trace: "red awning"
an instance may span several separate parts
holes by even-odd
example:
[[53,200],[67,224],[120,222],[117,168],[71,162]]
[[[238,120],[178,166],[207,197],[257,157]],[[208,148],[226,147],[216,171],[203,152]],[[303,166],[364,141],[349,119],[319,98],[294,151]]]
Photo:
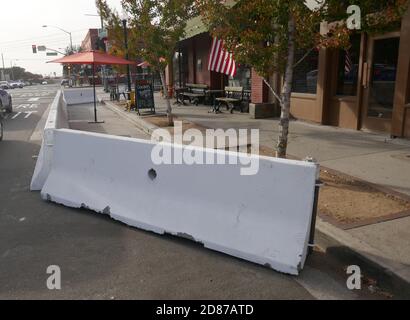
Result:
[[138,64],[137,66],[140,67],[145,68],[150,67],[150,63],[146,61],[142,61],[144,62]]
[[83,64],[106,65],[127,65],[136,64],[135,62],[124,59],[119,57],[96,51],[88,51],[86,52],[77,53],[72,55],[66,56],[62,58],[46,62],[49,63],[74,64]]

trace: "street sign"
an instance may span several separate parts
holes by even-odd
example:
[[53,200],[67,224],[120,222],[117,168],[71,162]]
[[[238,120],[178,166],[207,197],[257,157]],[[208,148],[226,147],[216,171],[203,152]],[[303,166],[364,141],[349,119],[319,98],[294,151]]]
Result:
[[46,51],[46,46],[38,46],[37,49],[40,53],[41,52]]
[[57,56],[57,52],[47,52],[46,55],[49,56]]
[[102,39],[107,38],[107,29],[98,29],[98,35],[99,39]]

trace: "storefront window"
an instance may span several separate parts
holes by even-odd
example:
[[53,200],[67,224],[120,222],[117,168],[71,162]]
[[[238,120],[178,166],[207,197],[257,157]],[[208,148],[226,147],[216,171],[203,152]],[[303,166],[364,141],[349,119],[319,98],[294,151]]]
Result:
[[[297,93],[305,93],[316,94],[317,89],[318,71],[318,62],[319,54],[317,50],[312,50],[304,60],[295,67],[293,77],[292,92]],[[297,50],[295,57],[295,64],[308,52],[305,50]]]
[[245,91],[246,90],[251,90],[251,68],[244,66],[238,66],[236,75],[233,77],[229,77],[229,86],[236,87],[243,87]]
[[352,96],[356,96],[357,92],[359,63],[360,53],[360,49],[361,35],[354,35],[351,39],[351,48],[344,50],[340,50],[339,54],[339,58],[337,90],[336,95]]
[[181,50],[180,51],[176,51],[173,58],[173,64],[174,80],[175,84],[179,87],[183,87],[185,85],[187,77],[188,77],[188,59],[187,52],[185,48],[181,48]]
[[387,38],[387,39],[374,40],[373,59],[369,86],[370,94],[369,98],[368,115],[370,117],[385,118],[389,119],[392,118],[397,68],[399,50],[400,38]]

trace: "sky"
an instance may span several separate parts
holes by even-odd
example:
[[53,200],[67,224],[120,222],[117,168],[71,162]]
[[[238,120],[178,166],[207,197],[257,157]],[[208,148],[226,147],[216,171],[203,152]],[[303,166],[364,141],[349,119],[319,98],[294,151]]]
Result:
[[[62,67],[58,64],[45,64],[56,57],[47,57],[45,52],[32,53],[32,45],[43,45],[50,48],[63,51],[69,44],[69,35],[53,27],[42,28],[43,25],[56,26],[72,33],[73,45],[80,45],[89,28],[99,28],[101,24],[99,16],[89,16],[85,14],[97,14],[94,0],[1,0],[0,29],[0,54],[3,53],[5,67],[9,68],[11,64],[22,67],[31,72],[49,76],[56,72],[57,76],[62,75]],[[107,0],[111,6],[121,12],[120,0]],[[305,0],[312,5],[317,2],[314,0]],[[0,68],[2,67],[0,56]]]
[[[69,35],[55,28],[49,27],[43,29],[42,25],[56,26],[72,33],[73,41],[73,45],[80,45],[90,28],[99,28],[101,24],[99,16],[86,16],[86,14],[97,14],[94,0],[1,0],[0,29],[0,54],[3,52],[5,68],[8,68],[13,65],[25,68],[29,72],[41,74],[47,76],[56,72],[57,76],[62,75],[62,67],[58,64],[46,64],[46,62],[57,57],[47,57],[45,52],[32,53],[32,45],[42,45],[57,50],[69,46]],[[120,11],[120,0],[108,0],[109,4]],[[2,62],[0,56],[0,68],[2,68]]]

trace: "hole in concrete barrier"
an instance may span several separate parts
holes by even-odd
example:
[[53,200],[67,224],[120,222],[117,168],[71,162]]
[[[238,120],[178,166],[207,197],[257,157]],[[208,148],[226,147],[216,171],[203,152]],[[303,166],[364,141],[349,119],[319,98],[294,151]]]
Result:
[[148,175],[151,180],[155,180],[157,176],[157,172],[153,169],[152,168],[148,171]]

